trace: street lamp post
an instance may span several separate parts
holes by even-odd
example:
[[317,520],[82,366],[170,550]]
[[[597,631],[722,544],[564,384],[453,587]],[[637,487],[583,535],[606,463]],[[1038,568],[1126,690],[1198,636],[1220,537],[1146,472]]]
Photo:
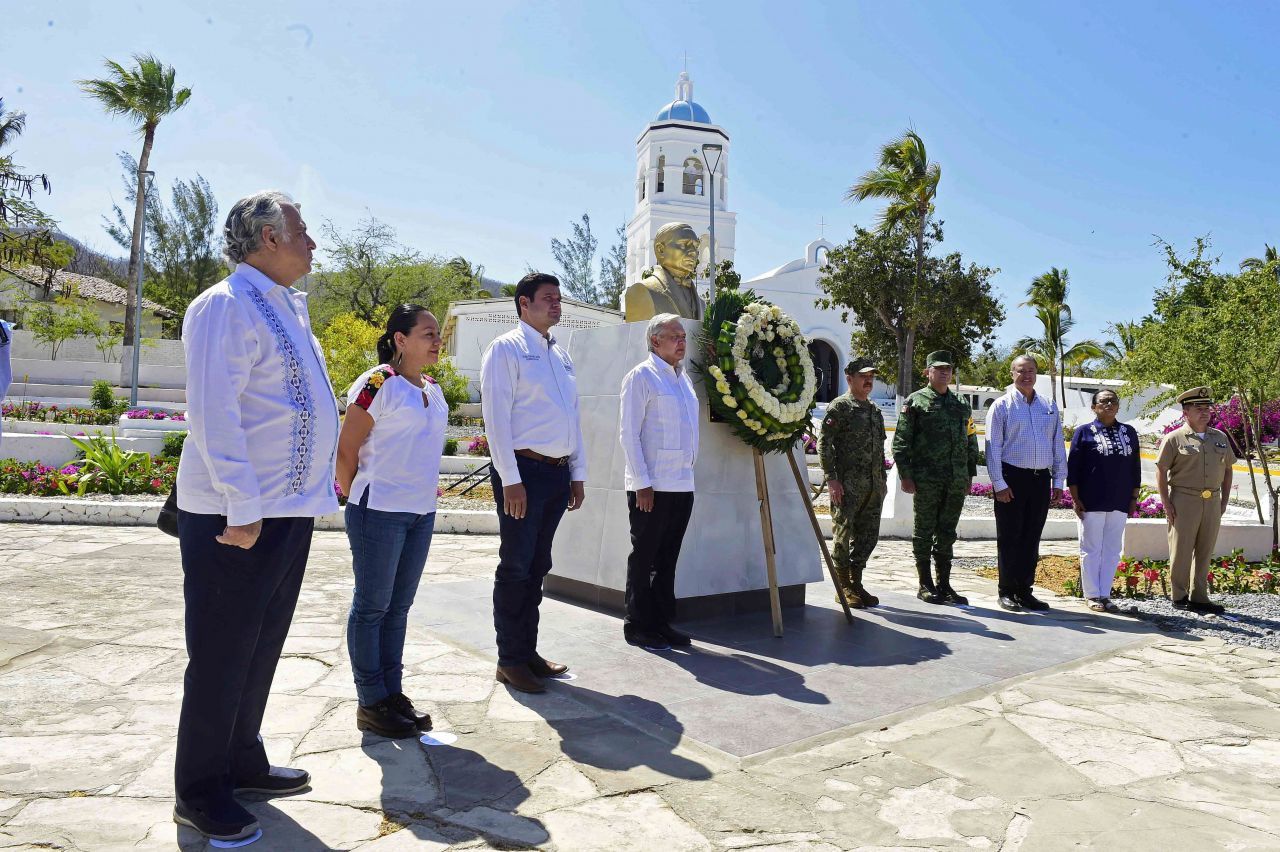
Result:
[[[139,255],[136,276],[136,289],[134,323],[132,343],[132,358],[130,406],[136,408],[138,403],[141,332],[143,312],[143,280],[145,264],[145,214],[143,216],[143,226],[139,235]],[[154,171],[140,171],[139,189],[145,209],[147,186],[147,180],[154,177]]]
[[[703,144],[702,149],[703,158],[707,165],[709,174],[708,186],[709,190],[709,252],[710,268],[709,303],[715,302],[716,294],[716,279],[717,273],[715,243],[715,195],[714,176],[724,149],[721,144]],[[709,158],[710,153],[716,156],[713,164]]]

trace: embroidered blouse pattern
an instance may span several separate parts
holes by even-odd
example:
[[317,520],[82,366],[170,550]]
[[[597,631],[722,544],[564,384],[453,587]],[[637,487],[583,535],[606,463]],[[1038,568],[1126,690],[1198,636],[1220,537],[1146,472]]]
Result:
[[1133,449],[1130,442],[1128,431],[1119,426],[1107,427],[1094,422],[1090,426],[1097,452],[1103,456],[1110,456],[1115,455],[1125,457],[1131,456]]
[[285,392],[294,411],[291,446],[291,460],[290,473],[284,489],[286,495],[301,494],[309,475],[314,453],[314,404],[308,375],[293,341],[276,312],[256,287],[247,287],[247,292],[275,337],[276,347],[283,364]]

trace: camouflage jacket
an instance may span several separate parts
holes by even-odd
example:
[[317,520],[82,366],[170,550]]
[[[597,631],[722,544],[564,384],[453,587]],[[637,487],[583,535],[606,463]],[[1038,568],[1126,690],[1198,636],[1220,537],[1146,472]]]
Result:
[[860,402],[847,393],[830,402],[823,422],[818,443],[820,462],[826,478],[856,485],[867,484],[882,488],[885,481],[884,448],[886,434],[882,414],[876,404],[870,401]]
[[896,426],[893,447],[895,464],[902,479],[930,481],[968,480],[976,474],[978,451],[976,428],[972,419],[970,406],[951,391],[940,394],[928,386],[908,396]]

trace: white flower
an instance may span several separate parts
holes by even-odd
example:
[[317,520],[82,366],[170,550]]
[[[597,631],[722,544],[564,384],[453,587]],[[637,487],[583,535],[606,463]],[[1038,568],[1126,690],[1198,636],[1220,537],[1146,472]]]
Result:
[[745,421],[748,417],[747,413],[740,409],[736,413],[740,419]]
[[716,382],[715,387],[718,392],[722,394],[728,394],[730,391],[730,387],[725,381],[721,380]]
[[732,409],[737,407],[737,401],[733,396],[726,393],[722,398],[723,403],[728,407]]

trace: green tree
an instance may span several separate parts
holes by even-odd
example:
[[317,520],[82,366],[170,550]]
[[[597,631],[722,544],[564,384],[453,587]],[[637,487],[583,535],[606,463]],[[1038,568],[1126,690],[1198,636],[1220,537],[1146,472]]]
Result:
[[17,140],[26,128],[26,113],[6,109],[0,97],[0,262],[13,268],[29,265],[37,266],[42,270],[46,291],[52,287],[56,271],[66,266],[75,252],[71,246],[55,238],[56,223],[34,203],[35,189],[51,192],[51,184],[47,175],[29,173],[14,161],[12,155],[4,153],[3,149]]
[[1111,339],[1102,343],[1101,372],[1105,375],[1112,376],[1120,364],[1131,355],[1137,345],[1137,338],[1140,328],[1139,323],[1132,321],[1123,321],[1109,323],[1106,330]]
[[626,286],[626,259],[627,251],[626,228],[625,223],[616,229],[616,242],[600,260],[600,272],[599,277],[602,302],[603,306],[616,310],[620,308],[622,293]]
[[914,319],[921,314],[918,303],[924,296],[925,262],[928,226],[940,178],[940,165],[929,161],[923,139],[911,129],[882,147],[877,167],[864,174],[846,193],[846,200],[860,202],[870,198],[884,199],[888,202],[880,217],[880,232],[887,233],[902,225],[908,228],[914,240],[914,272],[908,301],[907,320],[902,331],[898,355],[898,397],[905,396],[911,384],[910,366],[915,360],[914,355],[920,330]]
[[103,326],[96,314],[88,307],[66,298],[59,298],[56,303],[40,302],[25,312],[24,325],[32,334],[36,342],[50,345],[51,360],[56,360],[58,351],[62,344],[77,336],[97,336],[101,331]]
[[1054,267],[1033,280],[1027,290],[1028,300],[1022,305],[1033,307],[1044,332],[1040,339],[1024,338],[1014,347],[1036,358],[1041,369],[1047,366],[1054,398],[1065,405],[1065,380],[1068,362],[1082,366],[1089,360],[1102,357],[1104,353],[1101,344],[1093,340],[1085,340],[1068,347],[1066,338],[1075,323],[1068,301],[1070,287],[1068,270]]
[[[217,203],[210,185],[202,175],[197,174],[192,180],[174,180],[171,191],[172,205],[166,207],[154,183],[148,185],[144,219],[147,232],[147,244],[144,292],[146,296],[179,314],[179,322],[187,307],[196,296],[228,274],[220,252],[221,242]],[[120,247],[127,250],[133,245],[132,229],[124,211],[119,205],[113,205],[113,218],[104,217],[104,228]],[[137,163],[128,152],[119,152],[127,204],[135,203]]]
[[346,394],[353,382],[364,372],[377,364],[377,342],[383,331],[383,325],[369,322],[352,312],[346,312],[333,317],[321,330],[317,336],[323,350],[330,378],[335,394],[340,396]]
[[450,410],[454,410],[461,404],[469,401],[470,397],[469,380],[457,368],[452,358],[443,355],[435,365],[428,366],[425,372],[438,383]]
[[[128,68],[112,60],[105,60],[106,78],[77,81],[84,93],[98,102],[109,115],[124,117],[136,124],[143,141],[136,178],[139,190],[143,185],[144,173],[148,168],[157,128],[163,118],[185,106],[191,95],[191,89],[176,87],[176,73],[173,67],[164,65],[151,54],[133,56],[134,67]],[[136,280],[140,254],[140,240],[144,223],[145,192],[136,191],[128,274],[131,283]],[[140,297],[133,284],[127,290],[125,339],[132,341],[136,299]]]
[[[1149,410],[1171,403],[1176,392],[1190,385],[1207,384],[1222,398],[1235,394],[1248,421],[1246,454],[1252,472],[1253,459],[1260,459],[1270,494],[1277,494],[1268,459],[1260,447],[1262,405],[1280,397],[1280,338],[1274,331],[1280,324],[1280,283],[1266,266],[1246,269],[1234,275],[1217,270],[1218,258],[1209,256],[1210,241],[1202,236],[1188,255],[1180,256],[1169,243],[1157,241],[1165,252],[1169,270],[1166,285],[1155,290],[1152,313],[1139,324],[1131,352],[1116,365],[1116,375],[1132,383],[1124,391],[1131,394],[1153,385],[1169,386],[1148,403]],[[1273,544],[1276,537],[1273,516]]]
[[385,311],[400,303],[419,303],[431,310],[442,322],[449,304],[456,300],[476,297],[480,291],[479,278],[468,262],[427,256],[398,242],[395,229],[370,215],[349,232],[340,231],[331,221],[323,225],[325,260],[312,282],[312,318],[320,328],[340,314],[350,312],[367,322],[379,324],[385,319]]
[[559,277],[562,285],[572,298],[589,304],[606,305],[607,299],[595,278],[594,260],[599,241],[592,234],[589,216],[585,212],[581,218],[581,223],[571,223],[571,236],[565,241],[553,238],[551,242],[552,253],[560,270]]
[[1264,244],[1264,254],[1260,257],[1252,257],[1242,260],[1239,266],[1241,271],[1251,271],[1260,269],[1264,269],[1280,260],[1280,255],[1277,254],[1277,248],[1268,244]]
[[[923,372],[925,354],[935,349],[948,349],[963,363],[972,359],[975,347],[983,347],[1004,318],[1004,311],[989,282],[997,270],[965,263],[958,252],[938,258],[926,255],[928,246],[943,240],[941,223],[932,223],[926,235],[926,254],[920,288],[916,287],[914,234],[910,223],[902,222],[887,231],[856,228],[853,240],[830,250],[818,282],[825,296],[816,301],[821,308],[841,308],[844,322],[854,315],[859,323],[851,338],[853,349],[874,358],[885,370],[899,376],[898,394],[905,395]],[[917,345],[910,350],[913,361],[904,365],[900,361],[908,334],[914,334]]]

